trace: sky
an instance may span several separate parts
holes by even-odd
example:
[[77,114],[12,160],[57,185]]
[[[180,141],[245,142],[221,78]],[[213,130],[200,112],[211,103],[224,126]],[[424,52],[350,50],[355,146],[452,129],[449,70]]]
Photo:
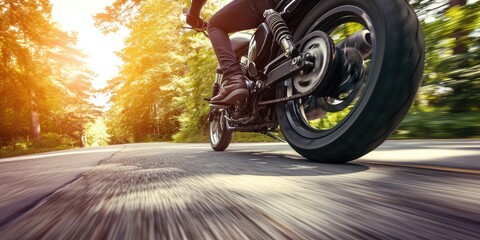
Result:
[[[52,4],[52,13],[53,19],[61,25],[63,30],[68,31],[73,31],[78,33],[78,46],[88,56],[85,60],[90,70],[96,72],[97,76],[93,83],[94,88],[98,89],[106,86],[107,81],[117,75],[118,69],[122,62],[115,54],[116,51],[120,51],[124,47],[123,40],[128,34],[126,28],[118,33],[105,35],[98,29],[94,25],[93,15],[104,10],[105,7],[113,2],[113,0],[49,0]],[[100,96],[94,99],[91,99],[94,103],[101,106],[105,106],[108,100],[108,96]]]

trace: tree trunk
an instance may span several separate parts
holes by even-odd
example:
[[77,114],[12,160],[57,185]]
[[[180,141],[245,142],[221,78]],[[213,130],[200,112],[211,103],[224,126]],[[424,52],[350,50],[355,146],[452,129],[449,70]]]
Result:
[[468,0],[450,0],[449,3],[450,7],[461,5],[466,5],[467,1]]
[[32,140],[35,141],[39,140],[41,136],[41,129],[40,124],[39,115],[37,107],[36,97],[35,93],[32,89],[30,92],[30,102],[31,122],[31,132]]
[[[464,54],[468,53],[468,47],[466,38],[468,37],[469,31],[465,28],[465,26],[455,26],[456,28],[452,35],[455,40],[455,44],[453,47],[453,54],[456,55]],[[453,101],[451,106],[450,113],[458,113],[467,112],[470,110],[470,106],[462,101],[459,101],[458,98],[465,92],[468,87],[468,84],[457,84],[451,87],[453,91],[451,96],[457,100]],[[467,0],[449,0],[449,8],[459,6],[463,6],[467,4]],[[468,67],[468,61],[461,61],[457,63],[459,68],[464,68]],[[457,76],[450,76],[455,80],[462,80]]]
[[[454,33],[453,36],[455,39],[456,43],[453,49],[455,55],[466,53],[467,53],[468,49],[467,45],[465,44],[464,37],[468,36],[469,32],[464,29],[463,30],[463,26],[457,26],[457,28]],[[452,7],[459,6],[463,6],[467,4],[467,0],[450,0],[449,3],[449,8]]]

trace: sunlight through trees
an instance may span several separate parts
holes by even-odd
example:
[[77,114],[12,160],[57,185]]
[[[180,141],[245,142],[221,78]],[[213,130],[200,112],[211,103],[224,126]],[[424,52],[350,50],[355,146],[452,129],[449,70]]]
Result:
[[28,140],[39,141],[44,133],[54,133],[72,139],[80,147],[83,130],[83,125],[95,116],[99,111],[87,100],[92,94],[91,83],[94,73],[88,70],[83,62],[84,54],[76,48],[76,36],[61,30],[58,24],[52,21],[51,12],[51,4],[46,0],[34,0],[30,1],[14,0],[1,0],[0,6],[0,145],[8,145],[15,142]]
[[[202,35],[182,28],[185,24],[181,16],[183,8],[188,7],[190,1],[143,0],[116,0],[102,12],[95,16],[96,26],[107,34],[125,26],[131,31],[123,49],[117,53],[123,62],[118,75],[109,81],[108,86],[100,92],[111,94],[109,111],[104,114],[88,100],[96,92],[91,88],[95,73],[88,69],[84,61],[85,56],[76,45],[76,34],[63,31],[58,23],[52,21],[50,1],[46,0],[0,0],[0,146],[33,145],[45,138],[65,138],[71,146],[93,145],[145,141],[207,141],[207,125],[208,105],[202,98],[210,97],[214,74],[217,63],[208,39]],[[480,46],[480,2],[463,0],[412,0],[411,2],[420,18],[426,35],[427,53],[424,81],[409,115],[399,129],[396,136],[407,137],[480,137]],[[221,6],[229,1],[209,1],[202,14],[206,20]]]

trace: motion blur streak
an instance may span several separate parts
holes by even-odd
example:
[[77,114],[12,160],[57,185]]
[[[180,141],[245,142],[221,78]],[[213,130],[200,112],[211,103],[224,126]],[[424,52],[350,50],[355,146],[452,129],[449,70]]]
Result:
[[[75,181],[65,184],[30,208],[20,212],[0,229],[0,239],[421,239],[477,239],[480,235],[480,175],[455,171],[459,169],[480,169],[480,141],[457,141],[449,144],[439,141],[389,141],[376,151],[351,164],[337,165],[320,164],[303,160],[284,144],[234,144],[229,151],[222,153],[212,152],[206,144],[141,144],[125,145],[125,149],[101,160],[96,166],[86,169]],[[22,180],[22,176],[8,175],[0,173],[0,199],[7,196],[6,191],[20,191],[12,182]],[[34,160],[0,163],[1,169],[20,169]],[[453,151],[441,158],[430,151]],[[34,184],[39,175],[30,175],[26,179]],[[433,166],[427,170],[421,166]],[[410,148],[415,154],[408,154]]]

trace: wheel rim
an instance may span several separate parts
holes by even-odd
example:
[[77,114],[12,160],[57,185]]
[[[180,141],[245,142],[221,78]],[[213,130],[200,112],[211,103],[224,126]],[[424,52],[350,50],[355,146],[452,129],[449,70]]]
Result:
[[[371,66],[375,60],[376,52],[376,34],[370,19],[365,11],[355,6],[348,5],[335,8],[324,14],[304,33],[300,36],[305,36],[314,31],[320,30],[328,34],[334,42],[337,45],[355,32],[365,29],[369,31],[373,48],[371,53],[368,58],[364,59],[364,73],[358,82],[350,83],[340,83],[337,89],[333,90],[335,96],[312,96],[290,101],[286,105],[286,116],[292,127],[297,133],[306,138],[320,138],[332,133],[342,126],[351,116],[355,112],[360,112],[359,106],[364,96],[366,86],[372,82],[371,75]],[[298,93],[296,89],[295,77],[285,83],[286,95],[289,96]],[[355,58],[355,54],[348,50],[349,53],[348,58]],[[348,49],[340,49],[345,53]]]

